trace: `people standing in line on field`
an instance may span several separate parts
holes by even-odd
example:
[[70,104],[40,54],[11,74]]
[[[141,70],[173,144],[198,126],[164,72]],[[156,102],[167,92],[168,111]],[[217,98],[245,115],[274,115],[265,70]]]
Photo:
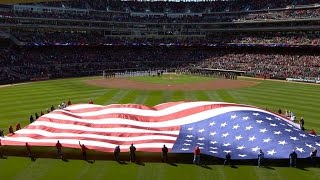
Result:
[[68,106],[72,105],[70,98],[67,103]]
[[28,156],[31,158],[33,158],[33,153],[32,153],[30,145],[26,142],[25,147],[26,147],[27,155]]
[[93,100],[91,100],[90,99],[89,104],[94,104]]
[[55,109],[56,108],[52,105],[50,109],[52,110],[50,111],[54,111]]
[[2,150],[3,146],[0,138],[0,158],[3,158],[4,156]]
[[43,116],[44,114],[42,110],[40,113],[40,116]]
[[278,110],[278,114],[282,114],[282,110],[279,108]]
[[56,144],[57,154],[57,159],[60,158],[62,159],[62,145],[59,141],[59,139]]
[[20,130],[21,128],[21,126],[19,122],[16,124],[16,131]]
[[35,114],[35,119],[36,121],[39,117],[39,116],[36,112]]
[[48,107],[46,110],[46,113],[50,113],[50,111]]
[[4,137],[4,130],[2,129],[0,129],[0,137]]
[[129,152],[130,162],[135,162],[136,160],[136,148],[132,143],[129,149]]
[[121,149],[120,151],[120,146],[119,145],[115,147],[114,152],[114,157],[116,161],[119,161],[119,156]]
[[80,142],[79,140],[79,145],[81,148],[83,159],[87,161],[87,149],[88,149],[85,145],[80,143]]
[[224,162],[224,166],[227,164],[231,165],[231,156],[229,152],[226,154],[226,158]]
[[258,167],[260,167],[264,160],[264,152],[260,149],[258,156]]
[[200,152],[201,154],[199,146],[196,146],[195,150],[194,151],[194,158],[193,163],[197,165],[201,164],[200,163]]
[[304,118],[302,116],[299,122],[300,126],[300,129],[304,131],[305,130],[304,125]]
[[10,134],[14,134],[14,131],[12,125],[10,125],[9,128],[9,132]]
[[290,167],[296,167],[296,165],[297,157],[298,157],[296,152],[295,151],[294,149],[290,154],[289,156],[290,162]]
[[34,119],[32,115],[30,117],[30,124],[34,122]]
[[164,145],[163,144],[162,151],[162,162],[168,162],[168,148]]
[[313,146],[311,153],[310,152],[310,157],[312,165],[313,166],[315,167],[316,165],[317,153],[317,149],[314,147]]

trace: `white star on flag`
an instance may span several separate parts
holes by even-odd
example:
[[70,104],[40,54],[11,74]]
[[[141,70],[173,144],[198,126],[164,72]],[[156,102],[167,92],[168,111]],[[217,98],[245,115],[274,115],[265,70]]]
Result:
[[310,144],[305,143],[305,147],[306,146],[310,148],[314,147]]
[[192,131],[193,129],[193,127],[191,127],[186,129],[189,131]]
[[199,147],[199,149],[205,149],[203,147]]
[[231,119],[235,119],[237,116],[236,115],[232,115],[231,118]]
[[208,151],[214,154],[219,153],[216,151]]
[[293,141],[300,140],[296,137],[291,137],[290,135],[290,139],[295,140]]
[[242,157],[246,157],[248,155],[244,154],[238,154],[238,156]]
[[261,114],[257,113],[253,113],[254,116],[259,116]]
[[231,153],[233,151],[229,150],[224,150],[223,152],[227,153]]
[[272,121],[273,119],[269,117],[266,117],[267,120]]
[[275,127],[279,125],[271,123],[270,122],[270,126],[271,126]]
[[246,121],[247,120],[250,118],[247,116],[242,118],[242,119]]
[[226,137],[230,134],[228,132],[223,134],[222,133],[222,137]]
[[244,129],[247,130],[251,130],[253,128],[250,124],[250,126],[248,126]]
[[192,142],[192,140],[187,139],[184,141],[188,142]]
[[215,125],[215,122],[212,122],[208,125],[211,126]]
[[280,125],[285,126],[287,126],[285,124],[281,123],[280,124]]
[[200,146],[203,146],[205,144],[203,143],[196,143]]
[[201,129],[197,131],[201,133],[204,132],[205,130],[206,129]]
[[288,144],[285,140],[283,141],[278,141],[278,144],[283,145]]
[[219,149],[216,147],[210,147],[210,149]]
[[183,148],[180,150],[184,151],[188,151],[190,149],[188,148]]
[[261,123],[265,121],[261,120],[256,120],[257,123],[261,124]]
[[260,149],[257,145],[255,148],[252,148],[252,151],[256,152]]
[[293,132],[292,131],[291,129],[286,129],[285,127],[285,131],[289,132]]
[[197,139],[200,141],[206,140],[204,139],[206,138],[202,137]]
[[230,143],[226,143],[226,145],[224,142],[223,146],[227,147],[231,145]]
[[245,148],[244,146],[238,146],[237,149],[241,150]]
[[225,122],[223,123],[221,123],[220,127],[224,127],[228,124]]
[[261,134],[262,133],[265,133],[267,130],[265,127],[264,129],[260,129]]
[[182,145],[188,146],[192,145],[190,144],[185,143]]
[[271,139],[269,138],[265,139],[262,139],[264,140],[262,141],[267,143],[271,141]]
[[296,150],[300,152],[301,153],[305,152],[303,148],[296,147]]
[[194,136],[192,135],[187,135],[186,137],[188,138],[192,138]]
[[216,141],[210,141],[210,144],[216,144],[218,142]]
[[243,138],[240,134],[239,136],[235,136],[235,139],[238,140],[242,139]]
[[299,136],[304,137],[308,137],[304,134],[300,134],[299,132]]
[[276,151],[274,149],[270,151],[267,151],[268,156],[269,155],[272,155],[276,153]]
[[249,137],[249,140],[247,141],[254,141],[256,139],[255,136]]
[[240,127],[238,124],[234,126],[233,127],[232,129],[238,129]]
[[281,131],[274,131],[274,134],[278,135],[282,134]]
[[316,146],[320,146],[320,143],[316,142],[315,141]]
[[294,126],[290,124],[286,124],[290,127],[292,127]]
[[216,132],[210,132],[210,136],[213,136],[217,134]]

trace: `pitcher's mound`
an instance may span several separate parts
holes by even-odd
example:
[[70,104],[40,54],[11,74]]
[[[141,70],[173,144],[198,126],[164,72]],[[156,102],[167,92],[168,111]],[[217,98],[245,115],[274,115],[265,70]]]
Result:
[[152,83],[137,81],[128,79],[120,78],[115,78],[113,79],[105,79],[91,80],[87,80],[86,83],[97,86],[109,88],[124,89],[148,90],[190,90],[188,91],[206,90],[227,89],[247,87],[253,86],[257,84],[257,82],[238,80],[216,79],[211,81],[199,82],[183,84],[170,84],[168,81],[168,84]]

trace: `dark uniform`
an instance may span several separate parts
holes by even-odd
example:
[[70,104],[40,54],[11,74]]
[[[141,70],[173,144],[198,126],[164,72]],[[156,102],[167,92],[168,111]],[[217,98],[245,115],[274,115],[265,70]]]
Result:
[[57,152],[57,158],[62,158],[62,145],[58,140],[56,144]]
[[86,150],[87,152],[87,148],[83,143],[82,146],[79,140],[79,144],[80,146],[82,151],[82,155],[85,161],[86,159],[87,161],[87,155]]
[[164,145],[162,149],[162,162],[167,162],[168,160],[168,148]]
[[291,152],[289,156],[290,160],[290,166],[292,167],[296,167],[297,154],[294,150],[292,153]]
[[231,157],[230,153],[227,153],[226,156],[226,158],[224,162],[224,166],[227,164],[231,165],[230,164]]
[[316,166],[317,150],[318,149],[313,149],[313,150],[310,155],[312,165],[315,166]]
[[2,150],[2,146],[1,139],[0,140],[0,158],[4,157],[3,156]]
[[39,116],[36,112],[35,114],[35,118],[36,120],[40,117]]
[[304,131],[304,119],[302,117],[299,122],[300,126],[300,129]]
[[120,147],[121,146],[116,146],[114,150],[114,157],[116,161],[119,161]]
[[34,119],[32,115],[30,117],[30,123],[33,123],[34,121]]
[[136,150],[135,145],[134,147],[132,143],[129,149],[130,150],[129,153],[130,158],[130,162],[135,162],[136,158],[136,153],[135,155]]

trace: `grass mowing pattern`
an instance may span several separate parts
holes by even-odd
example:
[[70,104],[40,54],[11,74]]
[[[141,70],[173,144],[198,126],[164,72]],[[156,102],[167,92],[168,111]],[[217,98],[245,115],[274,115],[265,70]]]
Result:
[[[266,108],[276,111],[279,107],[283,110],[286,108],[296,113],[297,117],[304,116],[307,129],[313,128],[320,133],[320,116],[319,112],[320,86],[316,86],[292,83],[288,83],[267,81],[258,81],[262,83],[255,86],[246,88],[238,89],[210,91],[195,91],[191,92],[177,91],[150,91],[106,89],[92,86],[88,86],[82,82],[86,78],[80,78],[76,79],[69,79],[46,81],[14,86],[0,88],[0,127],[6,130],[10,124],[14,125],[18,121],[24,125],[28,124],[29,115],[44,110],[48,107],[71,99],[73,103],[87,102],[92,99],[98,104],[123,103],[144,103],[150,106],[169,101],[192,100],[200,100],[223,101],[255,105],[262,108]],[[37,159],[34,163],[27,158],[13,157],[8,157],[8,159],[0,159],[0,179],[54,179],[58,178],[69,179],[160,179],[244,179],[287,179],[291,180],[296,179],[308,179],[312,180],[320,178],[320,172],[318,168],[297,169],[293,169],[285,167],[258,168],[254,166],[240,166],[236,169],[219,165],[215,165],[209,166],[211,169],[185,164],[180,164],[176,167],[167,164],[155,163],[147,163],[143,166],[133,164],[121,165],[115,162],[107,161],[96,161],[92,164],[79,160],[70,160],[66,162],[60,160],[50,159]],[[203,77],[195,77],[197,82]],[[158,77],[147,78],[153,81]],[[155,83],[163,83],[162,79]],[[190,82],[190,78],[183,78]]]
[[199,82],[211,81],[214,79],[211,77],[193,76],[189,75],[183,75],[169,74],[165,74],[163,75],[158,77],[158,76],[151,77],[149,76],[140,76],[128,78],[131,80],[150,83],[165,84],[186,84],[190,83]]

